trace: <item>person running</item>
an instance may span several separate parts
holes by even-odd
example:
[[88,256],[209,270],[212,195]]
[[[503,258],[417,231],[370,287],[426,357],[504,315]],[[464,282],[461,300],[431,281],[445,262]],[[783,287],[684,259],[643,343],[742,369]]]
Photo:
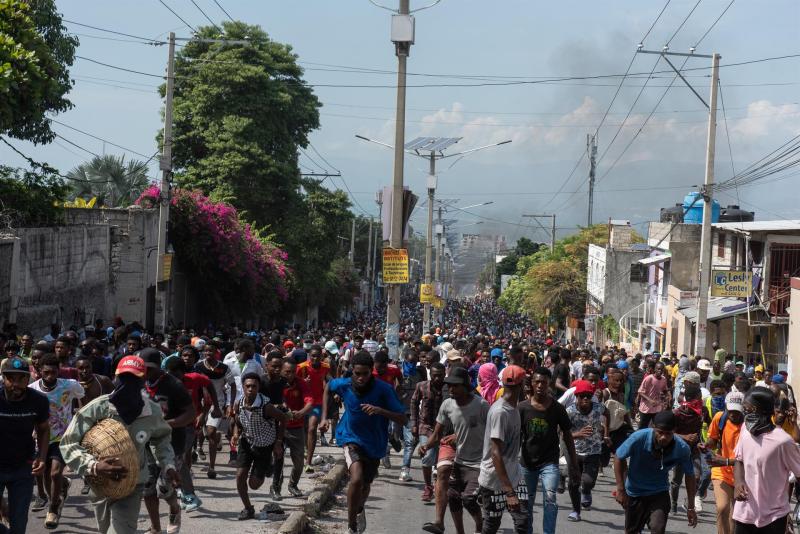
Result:
[[311,393],[314,403],[306,421],[306,460],[304,469],[306,473],[314,473],[312,462],[316,446],[318,425],[324,411],[323,400],[325,386],[331,377],[329,364],[323,361],[323,354],[322,347],[318,345],[312,345],[307,360],[297,366],[296,372],[299,379],[305,381]]
[[604,405],[595,401],[595,388],[591,383],[585,380],[578,380],[574,383],[576,403],[565,410],[571,422],[571,434],[574,441],[577,462],[578,472],[576,477],[570,477],[569,484],[569,492],[573,510],[569,515],[568,520],[577,522],[581,520],[581,509],[590,510],[592,503],[592,497],[591,492],[594,487],[599,471],[603,444],[610,445],[610,438],[608,432],[608,414]]
[[[287,384],[281,373],[283,365],[284,357],[279,350],[269,351],[264,360],[266,367],[266,373],[261,379],[261,383],[260,392],[268,398],[270,404],[282,411],[284,403],[283,393]],[[283,448],[283,433],[281,440],[277,440],[273,448],[274,452],[273,467],[273,480],[270,486],[270,496],[275,500],[281,500],[280,482],[283,477],[284,452]]]
[[[221,441],[221,432],[225,432],[227,428],[222,428],[232,414],[231,398],[237,398],[234,376],[229,367],[216,359],[217,349],[213,344],[209,343],[203,347],[203,359],[195,365],[194,371],[204,375],[208,378],[219,402],[222,412],[221,417],[215,417],[213,413],[208,413],[205,422],[205,430],[209,444],[207,477],[214,480],[217,476],[216,469],[216,457]],[[230,388],[231,396],[227,395],[225,387]]]
[[390,385],[375,379],[372,373],[374,362],[368,352],[362,351],[354,356],[351,361],[352,377],[335,379],[329,382],[324,389],[321,428],[326,430],[329,425],[326,412],[328,396],[335,394],[343,400],[344,413],[337,428],[336,438],[338,446],[342,447],[350,476],[347,491],[348,521],[349,534],[362,534],[366,529],[366,515],[364,507],[370,493],[371,485],[377,474],[380,458],[385,455],[390,421],[403,426],[406,422],[405,410]]
[[[682,394],[683,399],[674,411],[676,418],[676,426],[675,433],[685,441],[690,449],[692,462],[694,466],[693,472],[697,481],[701,477],[700,452],[698,446],[700,442],[703,423],[703,407],[701,397],[701,391],[698,385],[684,379],[684,390]],[[670,491],[672,506],[671,511],[674,515],[677,511],[679,491],[685,473],[679,463],[674,468]],[[693,503],[696,511],[702,511],[702,500],[697,492]]]
[[775,396],[768,388],[754,387],[745,395],[743,405],[744,425],[734,450],[735,459],[734,474],[734,494],[735,502],[732,515],[736,533],[746,534],[757,533],[771,534],[787,532],[787,523],[790,510],[789,473],[800,478],[800,450],[792,438],[784,431],[775,425],[772,419],[775,409]]
[[59,378],[60,360],[53,354],[48,354],[41,361],[42,377],[29,386],[43,394],[48,398],[50,409],[50,435],[46,463],[43,475],[45,488],[49,499],[49,508],[44,522],[46,529],[54,529],[58,527],[63,506],[69,492],[70,482],[63,472],[65,464],[59,446],[63,435],[72,418],[74,410],[74,402],[84,397],[85,393],[83,388],[77,380]]
[[3,438],[0,442],[0,499],[7,488],[8,513],[6,515],[9,525],[7,532],[11,534],[24,534],[27,528],[28,516],[34,485],[34,478],[43,474],[48,460],[50,423],[50,404],[48,398],[40,392],[28,387],[30,376],[30,370],[28,362],[19,357],[6,357],[0,365],[2,376],[2,387],[0,387],[0,434]]
[[238,448],[236,478],[237,490],[244,507],[238,516],[238,520],[246,520],[255,518],[255,510],[249,498],[248,487],[253,490],[260,489],[266,478],[272,475],[273,463],[273,456],[277,448],[282,449],[284,414],[269,402],[268,398],[259,392],[261,385],[260,375],[249,373],[241,377],[243,394],[233,409],[235,425],[231,443]]
[[744,395],[737,392],[731,392],[725,398],[725,409],[715,414],[712,419],[708,431],[708,439],[705,445],[701,445],[701,450],[711,452],[709,463],[712,468],[711,478],[714,488],[714,494],[716,505],[716,521],[718,534],[734,534],[734,524],[732,515],[734,504],[734,472],[735,458],[734,451],[739,439],[741,428],[744,421],[743,406]]
[[[180,478],[175,468],[174,456],[170,441],[172,432],[164,418],[159,404],[142,395],[146,365],[138,356],[124,356],[117,364],[115,389],[109,394],[104,394],[94,399],[75,414],[61,441],[61,449],[68,466],[79,475],[109,478],[116,480],[124,476],[137,476],[138,483],[133,492],[123,499],[113,500],[92,494],[91,498],[99,531],[104,534],[108,533],[117,534],[137,532],[144,484],[150,477],[146,450],[153,449],[159,467],[173,487],[179,486]],[[95,424],[109,418],[119,421],[125,426],[138,455],[140,469],[139,473],[129,473],[119,462],[119,458],[107,458],[97,459],[84,448],[82,442],[85,435]]]
[[412,348],[405,348],[402,352],[403,357],[400,382],[397,389],[401,402],[405,409],[408,420],[405,426],[397,427],[397,431],[402,432],[403,460],[398,481],[407,482],[412,480],[411,471],[411,460],[414,448],[414,435],[412,427],[411,408],[411,402],[417,386],[421,382],[427,380],[427,371],[423,366],[419,366],[417,352]]
[[[304,429],[304,422],[307,415],[313,409],[313,397],[305,381],[298,379],[296,375],[296,362],[291,358],[284,358],[281,374],[286,383],[283,393],[283,399],[284,405],[287,410],[284,437],[284,447],[288,448],[293,465],[287,490],[292,497],[300,497],[304,494],[298,487],[303,467],[306,435]],[[278,495],[280,495],[283,482],[283,469],[275,472],[273,483]]]
[[481,534],[495,534],[500,527],[503,511],[507,509],[512,518],[515,534],[526,534],[528,529],[528,517],[527,510],[522,510],[517,490],[521,477],[519,461],[521,421],[517,405],[523,393],[525,370],[518,366],[512,365],[506,368],[503,374],[503,383],[504,393],[500,400],[492,405],[487,415],[486,428],[479,479],[482,517],[483,521]]
[[[433,433],[440,407],[444,400],[444,385],[445,369],[443,365],[437,361],[432,363],[428,370],[429,380],[417,383],[416,387],[410,401],[411,433],[418,440],[422,447],[426,446]],[[438,446],[427,449],[421,460],[424,485],[421,499],[424,503],[433,500],[434,492],[432,477],[433,466],[435,467],[438,454]]]
[[664,534],[670,510],[670,500],[668,475],[672,467],[681,464],[686,474],[687,501],[687,517],[689,526],[695,527],[697,523],[697,515],[693,505],[696,487],[696,481],[689,447],[680,437],[675,436],[676,420],[675,414],[669,410],[665,410],[652,417],[653,428],[643,428],[635,432],[617,449],[614,464],[616,487],[615,499],[623,508],[625,512],[624,533],[629,534],[639,534],[648,525],[652,534]]
[[[444,517],[447,503],[449,504],[452,518],[458,534],[464,534],[463,508],[470,514],[475,524],[475,531],[481,531],[483,523],[480,506],[478,502],[480,466],[483,453],[483,443],[489,408],[489,404],[472,390],[468,371],[462,367],[454,367],[443,381],[449,389],[450,397],[443,401],[436,417],[436,426],[426,444],[420,447],[420,454],[424,457],[428,450],[440,447],[435,497],[436,501],[436,520],[423,525],[422,530],[436,534],[444,533]],[[448,460],[445,468],[441,453],[453,448],[453,458]],[[442,437],[447,429],[448,438],[446,442]]]
[[640,416],[639,429],[647,428],[656,414],[670,406],[669,384],[667,379],[664,375],[664,364],[658,361],[655,365],[653,374],[646,375],[637,391],[639,402],[639,410]]
[[559,463],[560,442],[559,435],[563,436],[571,479],[577,480],[579,476],[574,442],[571,430],[571,422],[565,408],[553,398],[550,386],[552,379],[552,372],[544,367],[538,367],[532,375],[530,399],[519,402],[517,408],[521,418],[521,461],[522,473],[527,489],[527,495],[528,534],[532,534],[533,512],[536,494],[541,481],[544,511],[542,533],[547,534],[555,534],[558,510],[557,493],[560,478]]

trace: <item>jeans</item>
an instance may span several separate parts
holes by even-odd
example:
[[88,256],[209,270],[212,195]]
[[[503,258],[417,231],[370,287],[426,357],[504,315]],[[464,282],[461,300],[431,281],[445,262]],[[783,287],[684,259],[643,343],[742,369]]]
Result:
[[557,490],[559,483],[560,473],[558,464],[553,463],[543,465],[535,469],[527,469],[522,465],[523,477],[528,490],[527,510],[528,518],[528,526],[527,533],[532,534],[533,528],[533,511],[536,493],[541,481],[542,489],[542,495],[544,503],[543,526],[542,530],[543,534],[555,534],[558,511],[557,496]]
[[591,492],[595,485],[600,466],[600,454],[594,454],[585,456],[577,455],[577,460],[580,477],[580,480],[569,480],[569,494],[574,512],[580,514],[581,508],[581,500],[582,496],[590,496]]
[[[680,488],[683,482],[684,476],[684,471],[682,465],[678,464],[673,469],[673,476],[670,485],[670,492],[673,508],[677,507]],[[700,457],[699,455],[692,457],[693,469],[694,473],[689,473],[694,475],[697,481],[700,479],[701,472]],[[695,503],[688,503],[692,505]]]
[[516,511],[508,510],[506,504],[506,495],[501,491],[496,492],[488,488],[481,486],[479,492],[481,503],[481,507],[483,522],[481,534],[496,534],[500,528],[503,512],[508,511],[511,517],[514,525],[513,530],[514,534],[526,534],[528,531],[528,514],[520,508]]
[[28,513],[33,491],[34,479],[31,473],[31,465],[26,465],[20,468],[0,470],[0,496],[8,489],[8,507],[10,530],[0,526],[0,532],[7,532],[11,534],[25,534],[27,526]]
[[[290,476],[290,484],[296,487],[300,479],[304,463],[305,445],[305,441],[306,435],[304,426],[297,428],[289,428],[285,429],[284,440],[284,448],[289,450],[293,466]],[[272,487],[280,493],[283,484],[284,476],[284,472],[285,450],[283,454],[274,457],[274,467]]]
[[708,463],[708,457],[710,457],[710,453],[700,455],[700,477],[698,483],[697,494],[702,498],[706,497],[708,488],[711,484],[711,470]]
[[403,451],[403,458],[402,467],[407,468],[411,468],[411,460],[414,448],[414,438],[411,429],[410,416],[405,425],[401,427],[395,423],[393,423],[398,431],[397,434],[399,438],[400,431],[402,431]]

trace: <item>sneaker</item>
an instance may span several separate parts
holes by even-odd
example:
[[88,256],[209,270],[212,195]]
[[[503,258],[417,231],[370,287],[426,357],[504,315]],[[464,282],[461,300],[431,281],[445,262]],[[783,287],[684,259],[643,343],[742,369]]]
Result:
[[695,506],[695,511],[700,514],[703,510],[702,502],[703,502],[701,497],[699,496],[695,496],[694,500]]
[[307,473],[314,473],[315,471],[315,470],[310,464],[306,464],[304,468],[304,472]]
[[205,452],[203,448],[201,447],[200,446],[197,450],[197,454],[200,459],[205,461],[207,457]]
[[270,498],[276,501],[278,501],[282,500],[282,497],[280,488],[274,485],[271,485],[270,492]]
[[37,512],[43,510],[48,505],[49,500],[46,496],[43,497],[36,495],[31,506],[31,511]]
[[321,434],[320,437],[320,446],[326,447],[329,446],[328,440],[326,438],[324,434]]
[[217,475],[217,474],[214,468],[209,468],[207,472],[207,477],[210,479],[216,479]]
[[571,522],[579,522],[581,521],[581,517],[579,513],[574,511],[569,514],[567,519]]
[[392,447],[395,451],[396,452],[400,452],[402,449],[402,444],[400,440],[395,436],[390,434],[389,438],[389,442]]
[[48,511],[45,520],[44,525],[46,529],[52,530],[57,528],[60,520],[59,513],[50,511]]
[[178,504],[181,509],[185,509],[186,505],[186,501],[184,499],[184,495],[181,489],[176,489],[175,492]]
[[671,504],[671,512],[672,514],[676,514],[677,512],[677,502],[673,501]]
[[287,488],[288,493],[293,497],[301,497],[304,495],[302,491],[295,485],[291,484],[289,484]]
[[591,507],[592,502],[592,498],[591,494],[582,494],[581,499],[581,507],[585,510],[589,510]]
[[167,534],[176,534],[180,531],[181,523],[181,514],[179,510],[176,514],[170,513],[168,519]]
[[88,495],[91,489],[91,488],[87,481],[84,480],[84,484],[80,492],[82,496],[84,496]]
[[410,473],[410,469],[406,467],[402,467],[401,470],[398,480],[404,482],[408,482],[412,480],[412,477]]
[[198,455],[196,451],[192,451],[191,456],[192,464],[196,463],[198,460]]
[[366,530],[366,516],[365,509],[362,509],[359,513],[357,517],[357,534],[363,534]]
[[389,469],[392,467],[390,458],[388,454],[382,458],[382,466],[387,469]]
[[191,512],[199,509],[202,504],[202,500],[194,494],[184,494],[183,501],[185,504],[184,510],[187,512]]
[[238,515],[237,519],[241,521],[246,520],[253,519],[255,516],[255,508],[251,506],[252,507],[242,509]]
[[323,464],[325,462],[325,458],[321,455],[316,455],[312,457],[311,465],[315,465],[314,466]]
[[433,486],[429,485],[425,485],[423,491],[421,499],[424,502],[430,502],[433,500],[434,494],[434,490]]

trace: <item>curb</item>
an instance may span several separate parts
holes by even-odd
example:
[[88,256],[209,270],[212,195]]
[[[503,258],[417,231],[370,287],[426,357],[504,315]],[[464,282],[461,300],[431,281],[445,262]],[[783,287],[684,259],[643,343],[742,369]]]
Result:
[[343,460],[339,460],[331,470],[323,477],[318,482],[316,487],[309,495],[306,501],[302,506],[302,510],[295,511],[291,513],[278,530],[279,534],[301,534],[307,526],[311,517],[318,517],[322,508],[326,505],[348,473],[347,469]]

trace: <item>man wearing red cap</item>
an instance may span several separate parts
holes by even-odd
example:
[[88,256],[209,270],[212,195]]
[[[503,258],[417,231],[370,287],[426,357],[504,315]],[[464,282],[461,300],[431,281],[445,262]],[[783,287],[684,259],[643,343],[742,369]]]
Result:
[[[99,396],[75,414],[61,441],[61,451],[67,465],[80,476],[92,476],[105,477],[117,480],[129,476],[137,477],[138,483],[131,495],[115,501],[92,494],[91,501],[94,506],[98,529],[102,533],[136,532],[144,484],[148,478],[148,464],[145,453],[148,442],[153,449],[158,465],[166,474],[166,478],[176,487],[181,483],[174,466],[175,460],[171,442],[172,429],[164,419],[160,405],[143,395],[145,364],[138,356],[124,356],[119,362],[116,371],[115,389],[111,394]],[[81,445],[84,436],[96,423],[109,418],[120,421],[126,428],[139,456],[140,473],[128,473],[125,467],[119,464],[119,458],[97,459]]]

